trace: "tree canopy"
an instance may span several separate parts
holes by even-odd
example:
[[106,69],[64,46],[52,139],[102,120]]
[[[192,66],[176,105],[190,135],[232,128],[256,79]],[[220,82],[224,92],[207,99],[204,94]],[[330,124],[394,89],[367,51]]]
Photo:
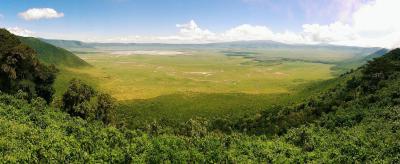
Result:
[[113,123],[114,112],[115,108],[115,100],[109,95],[104,93],[100,93],[90,86],[80,80],[74,79],[70,81],[67,91],[64,94],[62,98],[62,107],[63,111],[67,112],[72,116],[77,116],[86,119],[93,120],[93,119],[102,121],[107,124]]
[[43,64],[37,59],[37,55],[35,51],[27,45],[23,44],[19,41],[18,37],[3,29],[0,29],[0,90],[4,92],[11,93],[15,93],[21,90],[27,93],[30,99],[38,96],[44,98],[48,103],[51,102],[54,91],[52,85],[55,81],[57,70],[54,66],[48,66]]

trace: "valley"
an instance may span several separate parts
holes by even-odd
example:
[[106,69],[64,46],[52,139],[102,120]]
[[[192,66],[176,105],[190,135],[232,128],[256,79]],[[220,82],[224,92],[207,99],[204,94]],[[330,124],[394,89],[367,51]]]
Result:
[[69,161],[73,162],[146,163],[187,163],[203,161],[221,163],[300,163],[315,162],[342,163],[378,161],[384,163],[397,163],[399,158],[398,145],[399,109],[400,49],[389,50],[372,48],[344,47],[333,53],[330,46],[312,51],[267,48],[261,49],[193,49],[171,49],[166,50],[161,46],[153,50],[124,48],[94,48],[71,52],[34,38],[20,38],[4,30],[0,30],[1,69],[0,74],[0,130],[1,160],[13,163],[33,161],[48,163]]
[[[127,123],[129,127],[137,127],[153,120],[172,120],[172,122],[182,122],[194,117],[202,117],[210,119],[215,119],[223,117],[236,118],[254,114],[269,107],[279,104],[290,104],[298,102],[319,91],[318,85],[337,76],[340,72],[334,69],[340,63],[354,59],[361,59],[377,49],[349,48],[334,52],[330,46],[311,51],[309,46],[284,45],[283,47],[261,48],[247,48],[244,43],[236,43],[238,48],[234,49],[219,45],[212,49],[199,47],[200,45],[153,45],[131,46],[123,45],[104,45],[88,48],[84,47],[70,48],[75,54],[92,66],[75,68],[63,67],[55,83],[56,97],[60,97],[65,92],[67,84],[73,78],[80,79],[102,91],[110,94],[119,101],[118,116],[119,120]],[[270,43],[263,43],[267,47]]]
[[329,64],[315,63],[300,61],[284,61],[277,59],[273,59],[265,62],[241,57],[226,56],[218,52],[191,52],[190,55],[149,55],[145,54],[135,55],[126,55],[122,56],[114,54],[101,53],[88,55],[84,54],[76,54],[94,67],[81,69],[68,69],[68,71],[79,74],[88,74],[93,78],[100,82],[99,87],[110,93],[119,100],[146,99],[168,94],[173,94],[179,92],[223,93],[237,93],[258,94],[281,93],[287,93],[291,90],[295,90],[297,85],[305,84],[309,82],[325,80],[333,77],[330,69],[333,65]]
[[0,0],[0,163],[36,163],[189,164],[337,164],[370,164],[400,164],[400,24],[397,20],[400,13],[400,0],[190,0],[186,1],[170,0]]

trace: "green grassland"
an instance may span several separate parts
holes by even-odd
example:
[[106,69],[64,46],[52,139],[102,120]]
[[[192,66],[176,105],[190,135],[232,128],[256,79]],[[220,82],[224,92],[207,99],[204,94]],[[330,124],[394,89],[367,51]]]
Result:
[[171,94],[178,92],[223,93],[241,93],[254,94],[277,93],[288,93],[295,85],[313,81],[323,80],[331,78],[330,71],[331,65],[298,61],[275,61],[266,65],[259,65],[260,62],[240,57],[229,57],[217,53],[207,52],[197,52],[190,55],[167,56],[145,55],[139,55],[119,56],[106,54],[90,55],[80,56],[85,60],[96,67],[92,69],[80,69],[75,71],[92,75],[99,82],[99,86],[119,100],[143,99],[152,98],[162,95]]
[[76,54],[94,67],[73,68],[67,67],[62,68],[55,85],[57,92],[56,96],[60,98],[68,81],[73,78],[79,78],[100,90],[109,93],[120,102],[119,118],[127,122],[131,125],[156,119],[186,120],[195,116],[210,118],[217,117],[237,117],[257,112],[275,104],[289,103],[306,97],[301,92],[305,86],[333,78],[331,67],[335,65],[317,61],[326,60],[342,61],[353,56],[345,54],[335,55],[325,51],[327,58],[322,58],[314,52],[309,57],[301,59],[301,55],[297,55],[290,51],[266,51],[242,52],[235,56],[230,55],[225,51],[188,51],[180,55],[114,55],[106,51],[95,53],[84,53]]
[[235,55],[238,56],[243,56],[250,57],[254,58],[258,60],[275,60],[279,59],[288,60],[297,60],[309,62],[324,63],[338,63],[347,60],[352,59],[358,56],[363,56],[356,53],[349,51],[340,51],[330,50],[322,49],[324,50],[316,49],[311,50],[309,49],[292,49],[294,50],[286,49],[271,49],[267,50],[253,50],[249,52],[227,51],[221,51],[225,54],[229,56]]

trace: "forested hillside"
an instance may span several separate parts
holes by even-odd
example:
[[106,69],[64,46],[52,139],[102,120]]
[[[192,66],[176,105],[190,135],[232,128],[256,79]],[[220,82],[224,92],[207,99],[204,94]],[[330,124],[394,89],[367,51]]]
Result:
[[45,63],[49,64],[53,64],[59,66],[76,67],[89,66],[89,64],[72,53],[62,48],[56,47],[52,45],[35,38],[29,37],[19,37],[22,43],[23,43],[29,46],[35,50],[38,54],[38,56],[39,60]]
[[[277,106],[267,109],[256,115],[234,120],[227,118],[208,120],[201,118],[193,118],[186,122],[172,126],[160,121],[155,121],[137,129],[128,129],[125,124],[113,116],[114,106],[112,98],[108,95],[97,91],[78,80],[71,81],[61,101],[53,101],[50,106],[40,93],[27,96],[25,88],[14,85],[12,90],[1,88],[0,99],[0,161],[12,163],[47,163],[62,162],[99,163],[103,162],[116,163],[309,163],[400,163],[400,49],[396,49],[369,62],[358,69],[344,74],[334,80],[333,86],[303,102],[289,106]],[[28,83],[38,87],[43,82],[34,78],[25,78],[27,74],[34,74],[34,69],[24,67],[29,61],[33,65],[39,65],[34,51],[20,43],[16,37],[2,30],[0,49],[0,82],[6,81],[18,84]],[[31,60],[22,60],[27,52]],[[19,51],[18,47],[23,47],[26,51]]]

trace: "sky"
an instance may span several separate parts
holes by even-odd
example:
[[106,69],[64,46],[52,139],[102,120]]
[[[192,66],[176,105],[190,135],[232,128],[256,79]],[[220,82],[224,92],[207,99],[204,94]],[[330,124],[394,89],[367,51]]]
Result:
[[397,18],[400,14],[400,0],[0,0],[0,27],[5,28],[17,35],[57,39],[77,40],[89,42],[118,42],[157,43],[204,43],[249,40],[270,40],[287,43],[315,44],[322,43],[356,46],[376,46],[390,48],[398,47],[400,43],[400,22]]

